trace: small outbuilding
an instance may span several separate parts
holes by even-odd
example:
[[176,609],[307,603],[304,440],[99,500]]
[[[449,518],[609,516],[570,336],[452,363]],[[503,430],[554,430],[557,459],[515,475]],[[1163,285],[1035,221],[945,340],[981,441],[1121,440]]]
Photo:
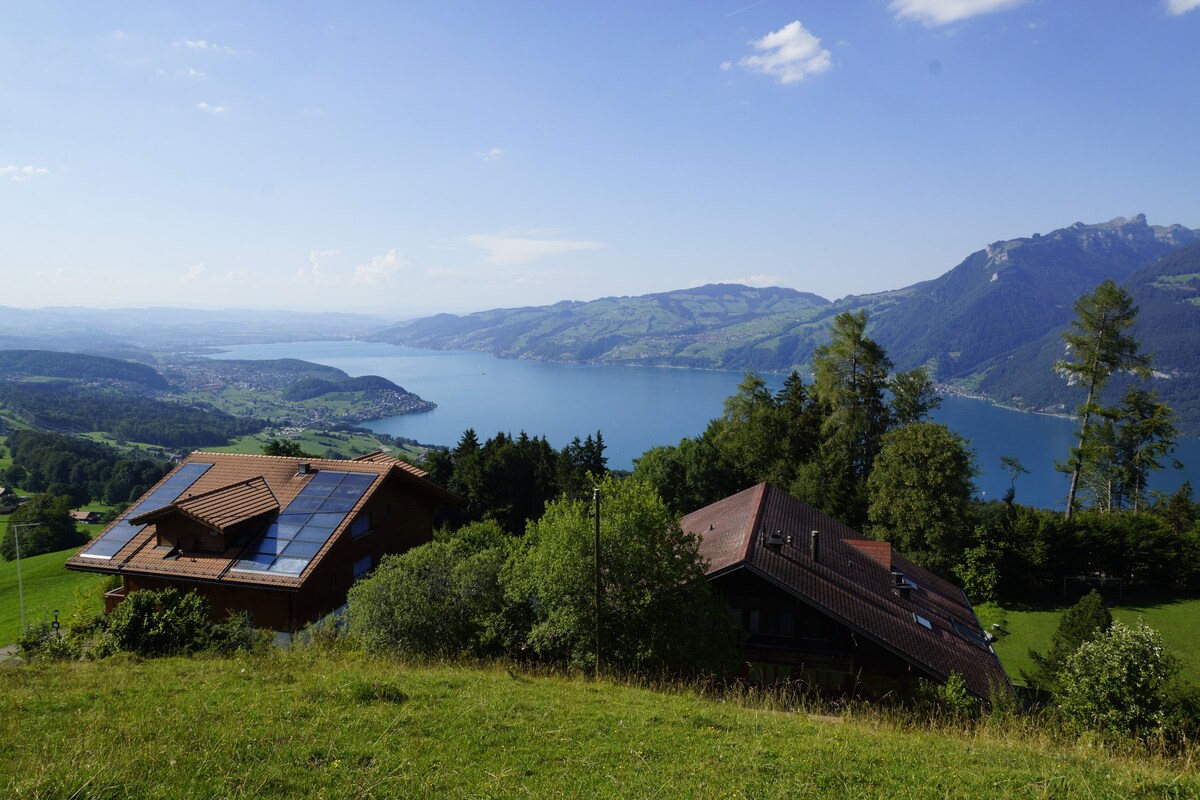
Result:
[[289,632],[344,605],[350,584],[370,571],[385,554],[402,552],[432,539],[434,508],[457,501],[457,497],[428,480],[424,471],[379,452],[354,460],[339,460],[199,452],[190,455],[67,563],[69,569],[119,575],[123,585],[105,597],[108,611],[134,590],[173,588],[206,596],[216,617],[222,620],[232,612],[246,613],[255,626]]
[[942,683],[953,673],[961,675],[969,692],[986,701],[994,689],[1012,691],[1007,676],[962,589],[895,553],[888,542],[868,540],[849,527],[774,486],[761,484],[684,516],[682,528],[700,537],[700,552],[708,562],[707,577],[747,633],[743,646],[745,678],[758,682],[798,681],[828,694],[861,694],[876,697],[912,693],[919,678]]

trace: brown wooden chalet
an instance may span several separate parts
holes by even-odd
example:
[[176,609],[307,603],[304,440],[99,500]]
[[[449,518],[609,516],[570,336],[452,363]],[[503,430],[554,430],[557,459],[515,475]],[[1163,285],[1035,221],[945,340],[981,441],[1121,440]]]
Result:
[[207,598],[218,620],[233,612],[246,612],[257,627],[290,631],[343,605],[349,586],[389,553],[398,553],[431,540],[435,506],[458,501],[455,496],[427,480],[424,471],[378,452],[352,461],[201,452],[189,456],[67,563],[69,569],[121,575],[123,585],[106,596],[109,611],[132,590],[169,588],[193,590]]
[[683,529],[701,537],[700,552],[709,563],[707,577],[748,633],[743,646],[747,678],[758,682],[799,681],[828,693],[861,693],[878,697],[912,692],[919,677],[943,683],[953,671],[962,675],[970,692],[986,701],[991,687],[1010,688],[1006,675],[962,590],[893,552],[888,542],[865,540],[854,530],[769,484],[760,484],[687,515],[682,521]]

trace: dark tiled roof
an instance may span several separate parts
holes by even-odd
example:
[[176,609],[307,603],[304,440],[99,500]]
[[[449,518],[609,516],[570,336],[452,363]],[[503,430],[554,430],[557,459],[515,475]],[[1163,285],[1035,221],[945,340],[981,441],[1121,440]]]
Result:
[[267,506],[265,488],[279,508],[285,508],[317,473],[324,471],[365,473],[378,476],[299,576],[232,571],[232,567],[246,549],[245,543],[238,543],[222,553],[165,553],[156,547],[157,531],[153,520],[161,511],[144,514],[137,519],[149,522],[109,559],[88,558],[88,550],[125,519],[119,518],[66,563],[69,568],[104,572],[141,574],[297,589],[347,529],[355,516],[387,477],[421,490],[436,503],[457,503],[458,497],[427,480],[423,471],[387,457],[376,460],[338,460],[243,454],[194,452],[142,497],[146,497],[188,463],[213,464],[167,508],[174,513],[183,512],[203,521],[211,517],[228,525],[238,516]]
[[[899,570],[913,587],[906,597],[894,594],[891,570],[877,559],[883,555],[882,547],[863,545],[860,533],[768,484],[761,484],[687,515],[682,521],[683,529],[701,536],[700,553],[709,563],[707,574],[711,579],[737,569],[748,569],[884,647],[930,675],[944,680],[952,672],[960,673],[973,693],[986,699],[991,684],[1007,685],[1007,678],[962,590],[935,574],[890,551],[890,567]],[[812,531],[818,531],[816,559],[811,558]],[[917,622],[916,614],[930,622],[930,629]],[[775,547],[764,546],[769,537],[780,543]]]

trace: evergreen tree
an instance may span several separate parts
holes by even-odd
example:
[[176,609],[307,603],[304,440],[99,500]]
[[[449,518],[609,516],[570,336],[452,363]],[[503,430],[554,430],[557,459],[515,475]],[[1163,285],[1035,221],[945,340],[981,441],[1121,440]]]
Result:
[[884,398],[892,363],[881,346],[866,335],[867,314],[861,311],[837,314],[830,328],[831,341],[813,351],[814,393],[827,412],[822,424],[821,458],[826,462],[821,471],[838,484],[830,493],[834,507],[824,506],[825,510],[853,525],[862,524],[865,508],[865,481],[881,445],[883,434],[890,428],[890,413]]
[[1139,353],[1139,344],[1129,332],[1135,321],[1137,310],[1129,293],[1109,279],[1078,299],[1074,306],[1076,317],[1062,337],[1069,349],[1069,359],[1058,362],[1056,368],[1084,387],[1087,396],[1080,408],[1080,429],[1078,446],[1073,449],[1065,468],[1071,475],[1066,514],[1068,519],[1073,517],[1082,471],[1088,454],[1089,424],[1098,407],[1097,401],[1100,392],[1112,374],[1118,371],[1130,371],[1144,377],[1149,374],[1150,357]]
[[1093,640],[1111,627],[1113,620],[1099,593],[1093,589],[1064,614],[1051,640],[1050,648],[1045,655],[1030,649],[1029,655],[1034,665],[1032,673],[1021,672],[1028,686],[1042,690],[1057,692],[1061,686],[1060,676],[1067,659],[1085,642]]

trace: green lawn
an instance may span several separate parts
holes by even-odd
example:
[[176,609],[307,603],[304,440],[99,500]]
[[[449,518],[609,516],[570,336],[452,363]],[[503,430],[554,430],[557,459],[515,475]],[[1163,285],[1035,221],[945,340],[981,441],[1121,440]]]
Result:
[[[304,451],[322,458],[331,453],[335,458],[351,458],[380,449],[385,446],[380,440],[367,433],[353,433],[315,429],[307,429],[295,440]],[[263,448],[272,437],[266,434],[254,434],[232,440],[229,445],[202,448],[207,451],[258,454],[263,453]],[[402,452],[396,453],[415,457],[423,451],[419,448],[405,447]]]
[[[60,619],[65,619],[75,605],[77,591],[85,592],[96,587],[103,578],[95,574],[70,571],[63,566],[66,560],[79,549],[77,548],[21,559],[21,571],[27,621],[31,624],[36,621],[52,619],[53,609],[60,609]],[[16,561],[0,561],[0,645],[6,645],[15,641],[21,630],[21,618]],[[0,536],[4,533],[7,526],[6,518],[0,518]]]
[[503,668],[425,667],[346,656],[321,657],[302,652],[253,658],[140,661],[126,656],[103,661],[0,668],[0,781],[5,797],[98,797],[553,798],[633,797],[688,798],[1080,798],[1200,796],[1200,777],[1193,768],[1151,757],[1117,756],[1029,729],[900,726],[873,715],[817,718],[683,692],[668,693],[576,679],[535,677]]
[[[1128,598],[1122,605],[1111,609],[1114,619],[1133,624],[1139,617],[1162,634],[1167,645],[1183,662],[1183,676],[1193,683],[1200,684],[1200,653],[1196,649],[1196,643],[1200,641],[1200,598],[1184,599]],[[994,622],[1006,620],[994,647],[1010,676],[1020,682],[1020,671],[1033,668],[1027,652],[1030,648],[1045,653],[1060,619],[1067,606],[1038,609],[1020,609],[981,605],[976,609],[986,629]]]

